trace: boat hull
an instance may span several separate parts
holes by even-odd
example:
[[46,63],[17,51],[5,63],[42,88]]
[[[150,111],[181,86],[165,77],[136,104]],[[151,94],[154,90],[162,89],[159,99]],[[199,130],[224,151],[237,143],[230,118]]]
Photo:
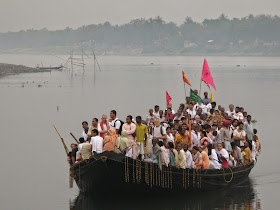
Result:
[[81,192],[86,193],[100,193],[101,191],[120,192],[120,190],[124,192],[132,192],[131,190],[139,192],[164,193],[190,192],[199,191],[207,191],[220,189],[242,184],[247,180],[251,170],[254,166],[253,164],[246,166],[224,169],[219,170],[189,169],[179,169],[172,167],[163,167],[161,171],[156,164],[131,159],[126,157],[122,154],[118,154],[107,151],[101,154],[95,155],[89,160],[82,162],[72,168],[72,174]]

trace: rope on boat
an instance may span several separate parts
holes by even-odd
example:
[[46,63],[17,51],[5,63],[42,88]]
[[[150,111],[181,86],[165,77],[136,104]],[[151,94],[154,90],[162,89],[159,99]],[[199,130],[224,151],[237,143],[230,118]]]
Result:
[[224,179],[224,180],[226,183],[230,183],[232,180],[234,176],[234,174],[231,168],[229,166],[228,170],[229,168],[231,172],[231,177],[229,181],[227,181],[225,177],[224,168],[223,169],[223,173],[224,177],[223,175]]

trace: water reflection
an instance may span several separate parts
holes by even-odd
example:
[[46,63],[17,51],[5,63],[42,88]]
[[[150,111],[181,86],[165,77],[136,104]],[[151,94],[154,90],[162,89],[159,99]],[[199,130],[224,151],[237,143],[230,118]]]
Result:
[[190,195],[165,195],[157,196],[145,194],[139,195],[126,195],[128,194],[116,195],[85,195],[80,193],[74,200],[70,202],[70,210],[84,209],[89,209],[164,209],[169,210],[180,209],[185,210],[190,209],[194,210],[207,209],[231,209],[238,210],[243,209],[250,210],[261,209],[261,203],[253,186],[252,180],[248,180],[244,185],[230,188],[225,190],[210,192],[198,193]]

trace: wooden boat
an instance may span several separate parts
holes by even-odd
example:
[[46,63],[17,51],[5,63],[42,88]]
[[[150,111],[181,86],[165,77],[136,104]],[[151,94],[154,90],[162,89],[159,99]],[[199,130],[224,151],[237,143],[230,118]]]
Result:
[[106,192],[113,192],[120,193],[120,191],[133,192],[170,193],[184,192],[207,191],[230,187],[231,186],[243,184],[248,178],[249,173],[254,166],[254,163],[244,166],[218,170],[214,169],[185,169],[185,170],[172,167],[163,167],[161,171],[158,166],[159,165],[125,157],[125,155],[107,151],[100,154],[96,154],[91,158],[80,163],[71,168],[72,175],[74,178],[80,191],[84,193],[99,193],[103,190]]

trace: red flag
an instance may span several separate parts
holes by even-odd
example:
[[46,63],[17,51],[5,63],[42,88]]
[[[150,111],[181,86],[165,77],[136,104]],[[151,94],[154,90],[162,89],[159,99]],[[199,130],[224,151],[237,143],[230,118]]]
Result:
[[186,76],[184,72],[185,71],[182,71],[183,77],[183,81],[189,85],[190,86],[192,86]]
[[166,90],[166,98],[167,104],[169,107],[170,104],[170,100],[171,102],[172,98]]
[[208,87],[210,85],[216,90],[215,84],[214,84],[212,76],[207,62],[205,58],[204,61],[202,72],[201,80],[205,82]]

